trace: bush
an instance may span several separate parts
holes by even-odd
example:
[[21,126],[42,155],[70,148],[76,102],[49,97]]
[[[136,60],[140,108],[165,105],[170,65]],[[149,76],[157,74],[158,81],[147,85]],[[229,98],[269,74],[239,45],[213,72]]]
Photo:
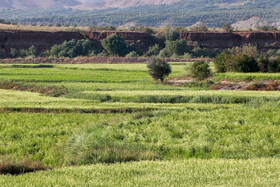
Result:
[[33,44],[29,49],[27,53],[28,55],[33,56],[37,56],[38,54],[37,49]]
[[60,57],[66,57],[73,58],[79,56],[88,56],[90,53],[95,52],[94,47],[93,49],[92,43],[88,40],[72,40],[70,41],[66,41],[64,42],[60,45],[56,45],[51,48],[50,52],[51,56]]
[[224,23],[222,27],[223,30],[227,32],[232,32],[233,30],[232,26],[228,23]]
[[155,80],[160,80],[162,83],[166,77],[171,73],[171,68],[170,66],[165,60],[157,58],[152,58],[147,65],[148,70],[149,68],[149,73],[153,78]]
[[202,24],[199,24],[199,25],[191,27],[190,30],[193,31],[203,32],[208,31],[208,27]]
[[258,63],[255,59],[254,57],[249,57],[246,55],[242,55],[240,59],[239,57],[234,63],[236,73],[237,72],[245,72],[243,73],[250,72],[258,72],[259,70]]
[[127,45],[124,39],[119,36],[115,34],[112,34],[102,41],[102,47],[110,54],[108,55],[117,56],[122,56],[122,57],[126,55],[127,53]]
[[180,33],[179,33],[175,31],[169,31],[166,36],[166,40],[169,41],[175,41],[180,39]]
[[17,49],[13,48],[11,48],[10,51],[10,53],[13,58],[17,58],[19,54],[19,51]]
[[139,57],[139,55],[134,51],[132,51],[125,56],[127,57]]
[[227,72],[227,64],[229,56],[224,50],[223,52],[216,56],[214,60],[214,62],[215,68],[218,73],[222,73]]
[[258,25],[256,28],[257,30],[262,31],[278,31],[278,28],[274,26],[262,26]]
[[188,47],[186,41],[184,40],[177,40],[175,41],[166,41],[166,50],[168,54],[169,57],[173,55],[174,54],[179,55],[183,55],[188,51]]
[[169,56],[167,50],[165,48],[161,50],[158,56],[161,58],[165,58]]
[[263,53],[262,52],[258,60],[258,64],[260,71],[264,73],[264,72],[268,72],[269,59],[268,59],[266,55],[265,57]]
[[208,78],[211,76],[211,71],[209,65],[204,61],[197,61],[193,63],[191,67],[191,74],[193,78],[200,81]]
[[270,61],[268,65],[268,72],[273,73],[275,73],[280,72],[280,56],[279,56],[275,59]]
[[236,46],[238,47],[233,47],[233,48],[229,50],[231,54],[238,54],[236,55],[240,54],[247,55],[247,56],[257,58],[258,56],[258,50],[256,46],[250,44],[246,44],[240,47]]
[[160,48],[158,44],[155,45],[149,48],[149,51],[144,55],[148,57],[155,56],[159,55],[160,51]]

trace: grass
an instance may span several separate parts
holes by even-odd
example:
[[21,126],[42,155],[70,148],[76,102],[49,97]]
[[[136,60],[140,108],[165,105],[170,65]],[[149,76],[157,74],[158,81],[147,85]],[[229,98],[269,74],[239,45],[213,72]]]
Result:
[[110,121],[120,121],[127,117],[126,113],[121,115],[111,114],[94,114],[96,115],[88,114],[40,114],[18,113],[1,113],[0,122],[1,126],[0,137],[0,154],[5,157],[19,161],[20,161],[27,156],[32,161],[40,161],[43,165],[55,166],[57,167],[63,164],[63,144],[76,129],[89,124],[92,124],[92,120],[96,123]]
[[[147,151],[154,156],[142,157],[138,160],[163,159],[212,158],[241,159],[280,157],[280,152],[279,147],[280,143],[279,139],[280,133],[279,128],[279,106],[267,105],[262,108],[254,107],[247,107],[236,105],[216,106],[204,105],[193,107],[190,106],[182,111],[171,110],[151,112],[154,115],[144,115],[124,114],[47,114],[17,113],[0,113],[0,119],[1,129],[0,133],[1,155],[10,156],[15,159],[20,160],[26,156],[32,161],[40,161],[42,164],[57,167],[66,164],[64,156],[71,155],[77,156],[73,150],[78,150],[80,160],[75,159],[71,161],[74,157],[70,157],[69,161],[78,164],[104,162],[101,160],[94,160],[92,156],[93,152],[87,152],[89,146],[93,150],[93,144],[96,148],[108,145],[112,142],[122,146],[118,149],[110,150],[112,154],[117,152],[114,151],[133,150],[137,145],[137,150]],[[139,156],[131,154],[130,160],[134,160]],[[103,148],[100,154],[104,155],[107,150]],[[98,124],[103,124],[107,124],[98,127]],[[67,150],[64,149],[67,142]],[[96,143],[91,141],[96,139]]]
[[212,159],[209,160],[191,159],[183,161],[149,161],[126,163],[120,163],[109,165],[100,164],[78,167],[72,167],[43,172],[33,173],[14,177],[12,176],[1,176],[0,179],[1,186],[65,186],[278,186],[280,181],[280,159],[264,159],[234,160]]
[[[0,65],[0,76],[1,82],[13,82],[11,90],[0,89],[0,160],[14,160],[16,164],[11,163],[12,168],[22,168],[21,161],[28,156],[31,163],[39,163],[56,168],[52,171],[39,172],[16,176],[0,175],[0,183],[9,186],[74,186],[192,186],[264,186],[277,186],[279,182],[280,134],[279,128],[280,122],[280,94],[276,91],[244,91],[206,90],[194,88],[172,86],[155,83],[147,73],[146,64],[52,64],[52,66],[30,65]],[[259,80],[279,80],[279,74],[250,74],[229,73],[216,75],[215,79],[249,80],[253,78]],[[173,72],[170,78],[188,76],[185,70],[188,63],[171,63]],[[56,97],[47,96],[48,89],[38,93],[36,88],[63,88],[68,91]],[[17,89],[18,84],[26,90]],[[64,167],[73,165],[77,167]]]

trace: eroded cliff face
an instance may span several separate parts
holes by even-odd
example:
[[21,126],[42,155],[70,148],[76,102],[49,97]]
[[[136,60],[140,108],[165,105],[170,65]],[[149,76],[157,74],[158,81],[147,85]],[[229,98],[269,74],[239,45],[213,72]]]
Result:
[[[100,47],[100,42],[108,36],[112,34],[116,34],[122,37],[127,41],[141,44],[143,48],[147,48],[153,44],[153,40],[152,36],[146,33],[140,32],[111,31],[101,31],[87,32],[83,34],[78,32],[54,32],[32,31],[6,30],[0,30],[0,48],[4,49],[8,54],[11,48],[22,49],[27,49],[33,45],[37,48],[39,52],[49,49],[54,45],[63,43],[64,41],[68,41],[73,39],[77,40],[84,39],[89,39],[93,41],[96,45]],[[250,44],[258,46],[258,48],[263,50],[274,49],[280,49],[280,32],[234,32],[230,33],[222,32],[185,32],[180,34],[181,39],[187,40],[189,44],[193,44],[194,42],[198,42],[200,46],[207,48],[217,48],[221,49],[230,48],[246,44]]]
[[0,48],[4,49],[8,54],[11,48],[22,49],[27,49],[33,45],[37,48],[39,52],[49,49],[54,45],[63,43],[64,41],[68,41],[73,39],[78,40],[85,39],[89,39],[95,41],[94,43],[98,46],[100,46],[100,41],[104,39],[108,36],[112,34],[116,34],[122,37],[128,41],[149,41],[153,38],[149,34],[140,32],[133,32],[111,31],[87,32],[84,34],[77,32],[54,32],[32,31],[8,30],[0,30]]
[[260,49],[262,50],[275,49],[280,49],[280,32],[234,32],[230,33],[226,32],[185,32],[180,34],[181,39],[187,40],[190,44],[197,42],[203,47],[208,48],[217,48],[222,49],[231,48],[237,46],[241,46],[245,44],[251,44],[256,46]]
[[33,45],[40,51],[47,50],[45,49],[50,49],[53,45],[62,43],[66,40],[76,39],[77,40],[83,39],[84,37],[83,35],[77,32],[54,32],[22,31],[11,31],[7,30],[5,31],[0,31],[0,37],[1,47],[7,51],[8,51],[12,48],[21,49],[27,49],[31,46]]

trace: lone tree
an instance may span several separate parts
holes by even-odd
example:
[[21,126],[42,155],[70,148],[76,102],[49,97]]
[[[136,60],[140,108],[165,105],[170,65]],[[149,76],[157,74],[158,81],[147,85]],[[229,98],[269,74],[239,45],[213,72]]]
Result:
[[222,29],[226,31],[227,32],[232,32],[233,30],[232,26],[227,22],[223,24]]
[[112,34],[102,41],[102,46],[110,55],[115,56],[122,56],[122,57],[126,55],[127,53],[127,45],[124,39],[121,37],[115,34]]
[[197,61],[193,63],[191,67],[191,71],[192,77],[199,81],[209,78],[211,75],[211,71],[209,65],[204,61]]
[[159,58],[151,58],[151,59],[147,65],[147,68],[150,70],[148,71],[151,76],[152,76],[154,80],[160,80],[162,83],[166,77],[171,73],[171,68],[169,64],[164,60]]

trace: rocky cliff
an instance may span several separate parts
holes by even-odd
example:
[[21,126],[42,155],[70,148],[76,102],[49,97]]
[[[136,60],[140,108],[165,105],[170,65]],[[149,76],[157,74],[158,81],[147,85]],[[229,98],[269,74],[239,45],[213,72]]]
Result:
[[[7,52],[9,52],[11,48],[22,49],[28,49],[32,44],[40,51],[44,50],[49,49],[56,44],[60,44],[65,41],[73,39],[77,40],[84,39],[89,39],[94,41],[100,45],[100,41],[112,34],[116,34],[122,37],[127,41],[140,42],[144,45],[148,45],[152,44],[152,36],[146,33],[140,32],[109,31],[103,31],[87,32],[83,34],[78,32],[52,32],[34,31],[4,30],[0,30],[0,48],[4,49]],[[246,44],[250,44],[258,46],[259,49],[267,50],[270,49],[280,49],[280,32],[234,32],[230,33],[222,32],[184,32],[180,34],[181,39],[187,40],[189,44],[196,42],[198,42],[200,46],[207,48],[218,48],[220,49],[231,48],[235,46],[240,46]]]
[[275,49],[280,49],[280,32],[234,32],[230,33],[226,32],[183,32],[185,33],[181,33],[181,39],[187,40],[190,44],[197,42],[203,47],[208,48],[217,48],[222,49],[231,48],[237,46],[241,46],[245,44],[251,44],[256,46],[260,49],[262,50]]
[[37,48],[39,52],[49,49],[54,45],[63,43],[64,41],[68,41],[73,39],[78,40],[84,39],[88,39],[92,40],[96,42],[99,47],[100,45],[100,41],[104,39],[108,36],[112,34],[116,34],[124,38],[128,41],[138,41],[151,40],[151,35],[147,34],[148,33],[136,32],[109,31],[87,32],[84,34],[77,32],[54,32],[32,31],[8,30],[0,30],[0,48],[4,49],[7,52],[9,52],[11,48],[22,49],[27,49],[33,45]]

